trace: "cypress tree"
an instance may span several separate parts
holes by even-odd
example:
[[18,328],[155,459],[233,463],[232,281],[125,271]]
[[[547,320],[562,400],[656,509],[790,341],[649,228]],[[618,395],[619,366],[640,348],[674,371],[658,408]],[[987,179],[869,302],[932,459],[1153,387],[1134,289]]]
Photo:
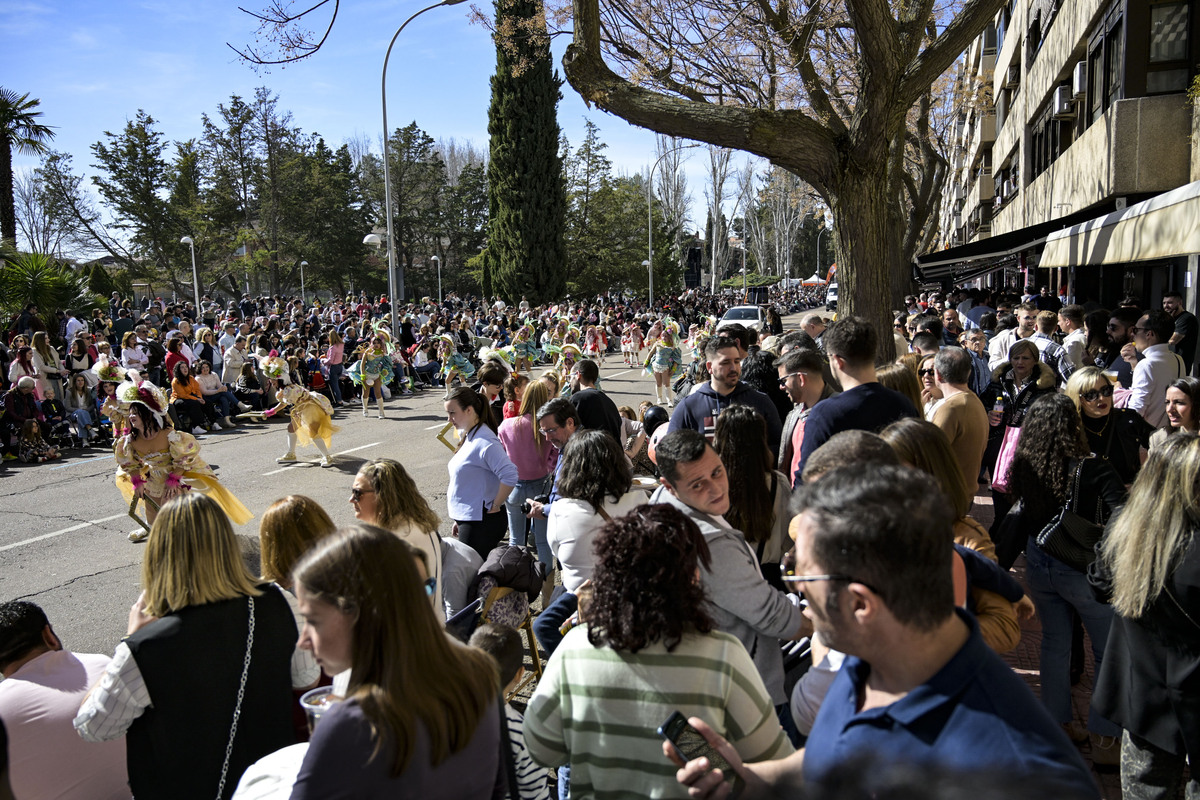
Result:
[[490,153],[488,167],[489,226],[482,281],[485,294],[497,294],[514,304],[524,296],[534,303],[559,300],[565,291],[565,262],[564,227],[565,197],[556,113],[562,81],[552,70],[543,4],[538,0],[495,0],[497,68],[491,80],[492,96],[489,112]]

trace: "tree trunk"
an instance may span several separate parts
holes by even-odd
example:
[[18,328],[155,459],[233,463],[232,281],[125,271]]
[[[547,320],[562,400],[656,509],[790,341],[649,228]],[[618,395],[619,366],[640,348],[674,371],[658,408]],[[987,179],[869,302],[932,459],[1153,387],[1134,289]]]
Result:
[[16,234],[15,205],[13,186],[13,180],[11,142],[7,135],[0,135],[0,239],[7,241],[14,247]]
[[837,191],[830,198],[836,224],[833,232],[838,266],[838,316],[862,315],[873,325],[878,335],[878,363],[886,363],[896,359],[891,312],[893,265],[898,264],[900,242],[891,218],[893,205],[887,193],[879,188],[886,185],[886,164],[869,171],[849,167],[843,175]]

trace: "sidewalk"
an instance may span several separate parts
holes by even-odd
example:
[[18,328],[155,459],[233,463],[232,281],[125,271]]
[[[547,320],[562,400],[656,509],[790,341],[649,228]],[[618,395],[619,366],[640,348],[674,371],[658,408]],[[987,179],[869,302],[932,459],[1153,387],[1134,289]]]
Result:
[[[1017,648],[1001,656],[1027,683],[1036,696],[1040,696],[1040,659],[1041,627],[1040,622],[1036,617],[1021,624],[1022,634]],[[1072,690],[1075,720],[1086,723],[1090,696],[1094,679],[1094,665],[1091,653],[1090,640],[1085,639],[1085,672],[1079,683]],[[1093,775],[1099,784],[1104,800],[1121,800],[1119,773],[1115,768],[1102,772],[1097,772],[1091,762],[1090,744],[1080,744],[1079,748],[1084,759],[1093,770]],[[986,528],[992,523],[993,515],[990,491],[981,486],[970,514]],[[1013,573],[1023,586],[1027,586],[1025,578],[1025,560],[1022,554],[1014,565]]]

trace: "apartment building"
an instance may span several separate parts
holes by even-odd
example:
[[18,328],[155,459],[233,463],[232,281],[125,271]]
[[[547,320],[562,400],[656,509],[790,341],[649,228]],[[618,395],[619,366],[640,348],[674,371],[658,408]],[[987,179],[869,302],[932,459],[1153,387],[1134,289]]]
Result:
[[1200,249],[1200,121],[1186,95],[1200,64],[1199,0],[1011,0],[961,58],[955,78],[960,105],[955,119],[939,246],[917,260],[925,280],[1065,287],[1073,299],[1113,304],[1127,293],[1155,302],[1165,288],[1192,288]]

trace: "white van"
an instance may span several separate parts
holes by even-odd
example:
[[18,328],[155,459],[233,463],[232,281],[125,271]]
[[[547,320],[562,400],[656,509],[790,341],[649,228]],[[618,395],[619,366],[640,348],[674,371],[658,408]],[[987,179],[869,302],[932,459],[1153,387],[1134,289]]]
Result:
[[837,306],[838,292],[838,285],[836,281],[828,283],[825,305],[827,311],[835,311]]

